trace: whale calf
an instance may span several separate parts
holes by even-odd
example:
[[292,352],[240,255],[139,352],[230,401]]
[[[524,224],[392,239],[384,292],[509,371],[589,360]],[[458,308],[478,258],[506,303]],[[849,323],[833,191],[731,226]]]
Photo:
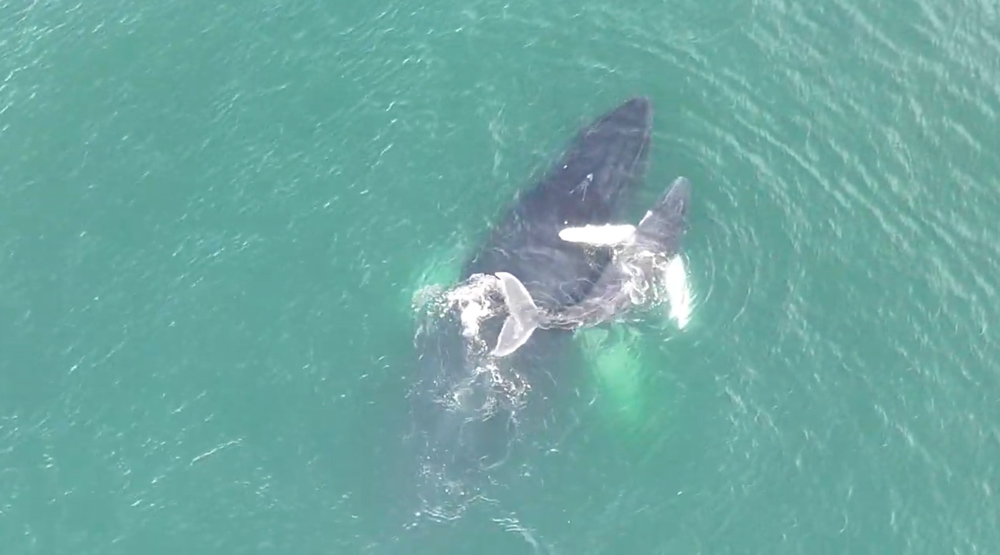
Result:
[[691,185],[688,179],[679,176],[635,227],[625,225],[587,226],[583,228],[568,228],[560,232],[561,239],[598,246],[615,245],[614,260],[606,266],[602,274],[585,299],[574,305],[555,310],[544,310],[538,306],[518,276],[506,271],[496,273],[508,312],[492,355],[498,357],[508,356],[524,345],[536,329],[571,328],[593,325],[610,320],[643,300],[654,279],[667,268],[668,261],[679,252],[681,240],[687,229],[686,215],[691,193]]
[[565,152],[533,186],[519,193],[462,268],[459,284],[447,292],[445,308],[420,322],[414,342],[419,361],[418,378],[410,393],[414,428],[409,437],[418,443],[421,487],[419,493],[427,510],[436,510],[456,497],[470,497],[479,478],[505,460],[515,439],[525,408],[546,397],[545,388],[569,376],[558,375],[558,363],[572,346],[568,330],[554,329],[534,332],[534,341],[502,358],[490,356],[490,348],[503,323],[502,297],[498,293],[496,274],[518,275],[518,283],[539,310],[557,313],[586,299],[611,260],[610,250],[596,251],[591,247],[559,238],[563,229],[605,225],[618,220],[644,177],[651,137],[652,107],[648,98],[635,96],[578,130]]

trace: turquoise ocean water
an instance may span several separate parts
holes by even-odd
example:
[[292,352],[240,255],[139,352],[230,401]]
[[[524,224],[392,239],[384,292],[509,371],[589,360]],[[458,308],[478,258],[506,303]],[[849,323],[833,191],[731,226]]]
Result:
[[656,111],[650,167],[640,200],[650,203],[677,174],[691,178],[695,188],[686,255],[697,305],[688,328],[618,326],[578,336],[587,393],[559,408],[578,416],[544,456],[524,462],[525,479],[504,484],[504,507],[453,520],[406,553],[713,554],[983,554],[1000,552],[1000,306],[996,297],[1000,272],[1000,5],[986,1],[831,2],[646,0],[355,2],[74,2],[7,0],[0,13],[0,554],[380,554],[397,527],[399,435],[407,417],[406,373],[414,368],[412,295],[423,285],[448,282],[512,196],[554,160],[579,126],[633,94],[649,95]]

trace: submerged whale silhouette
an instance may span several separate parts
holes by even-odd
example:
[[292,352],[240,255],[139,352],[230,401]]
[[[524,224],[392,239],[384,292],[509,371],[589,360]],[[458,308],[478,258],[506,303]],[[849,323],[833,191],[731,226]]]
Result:
[[[490,303],[502,306],[494,275],[505,272],[518,277],[519,283],[540,310],[555,313],[584,301],[611,259],[610,253],[561,239],[558,234],[565,228],[607,224],[621,220],[623,211],[644,176],[651,137],[652,107],[647,98],[637,96],[609,111],[579,131],[561,158],[551,167],[534,187],[522,192],[488,234],[484,242],[463,267],[459,288],[471,289],[489,279],[476,310],[454,305],[420,325],[414,341],[420,363],[419,377],[411,393],[414,429],[410,437],[419,443],[420,493],[426,511],[437,511],[454,499],[472,496],[479,478],[507,458],[526,408],[547,395],[544,388],[563,377],[556,375],[558,362],[571,346],[567,330],[538,330],[533,341],[505,358],[491,357],[488,346],[499,333],[503,313],[485,310]],[[485,318],[471,331],[468,326],[469,314]]]
[[617,246],[613,261],[608,265],[585,299],[574,305],[550,312],[541,310],[518,277],[507,271],[496,273],[509,314],[504,323],[492,354],[498,357],[508,356],[526,343],[536,329],[564,328],[569,329],[606,322],[623,313],[639,299],[645,300],[647,289],[653,286],[653,281],[663,273],[670,258],[679,253],[681,240],[686,230],[686,217],[691,191],[691,183],[685,177],[678,177],[635,227],[626,225],[589,226],[582,228],[568,228],[560,232],[561,239],[599,246]]

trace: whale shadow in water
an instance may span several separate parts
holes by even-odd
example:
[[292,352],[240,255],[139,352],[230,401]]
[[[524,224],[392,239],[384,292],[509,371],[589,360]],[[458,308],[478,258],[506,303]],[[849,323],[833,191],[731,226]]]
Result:
[[[486,485],[501,485],[500,473],[529,426],[543,426],[557,393],[566,389],[569,376],[560,371],[574,355],[570,332],[558,329],[539,329],[528,343],[503,359],[490,356],[503,321],[503,299],[493,274],[504,271],[517,276],[540,308],[551,313],[583,301],[610,260],[610,250],[595,250],[559,238],[562,228],[608,224],[621,219],[645,174],[651,137],[652,108],[648,98],[635,96],[597,119],[578,132],[563,155],[533,187],[521,192],[486,237],[479,250],[465,263],[459,283],[444,300],[420,316],[414,344],[420,365],[410,393],[412,428],[406,439],[416,456],[406,471],[420,501],[420,509],[408,513],[417,521],[456,519],[471,501],[484,497]],[[478,311],[480,318],[467,318]]]

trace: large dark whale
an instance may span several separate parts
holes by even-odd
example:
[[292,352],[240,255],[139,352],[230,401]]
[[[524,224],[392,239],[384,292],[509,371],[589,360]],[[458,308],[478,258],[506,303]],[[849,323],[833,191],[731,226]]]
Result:
[[[414,343],[420,360],[419,377],[411,390],[413,431],[408,438],[419,447],[419,487],[425,511],[446,511],[445,504],[475,495],[476,484],[508,456],[526,408],[546,397],[546,387],[560,380],[556,363],[572,345],[565,330],[538,330],[531,341],[506,358],[490,356],[504,318],[501,312],[485,319],[475,334],[489,344],[487,349],[475,342],[463,327],[463,307],[453,306],[419,324]],[[506,271],[517,276],[538,307],[552,312],[574,305],[586,297],[610,260],[610,250],[602,251],[560,239],[559,232],[565,228],[607,224],[621,219],[645,172],[651,137],[652,107],[647,98],[635,97],[603,115],[579,131],[563,155],[533,187],[521,192],[463,267],[460,284],[476,283],[476,279]],[[494,287],[497,304],[502,305],[499,289]]]
[[[584,299],[574,305],[561,307],[555,312],[544,311],[537,304],[518,276],[508,272],[497,273],[508,313],[492,355],[497,356],[508,356],[527,342],[535,330],[557,328],[571,329],[603,323],[625,313],[634,305],[641,305],[651,298],[658,279],[664,276],[671,258],[679,253],[682,239],[687,229],[687,212],[690,201],[691,185],[689,179],[678,177],[635,227],[617,225],[568,228],[562,232],[578,230],[578,234],[587,233],[600,240],[593,245],[616,245],[614,257]],[[606,241],[600,233],[616,235]],[[566,239],[566,233],[559,233],[562,238]]]

